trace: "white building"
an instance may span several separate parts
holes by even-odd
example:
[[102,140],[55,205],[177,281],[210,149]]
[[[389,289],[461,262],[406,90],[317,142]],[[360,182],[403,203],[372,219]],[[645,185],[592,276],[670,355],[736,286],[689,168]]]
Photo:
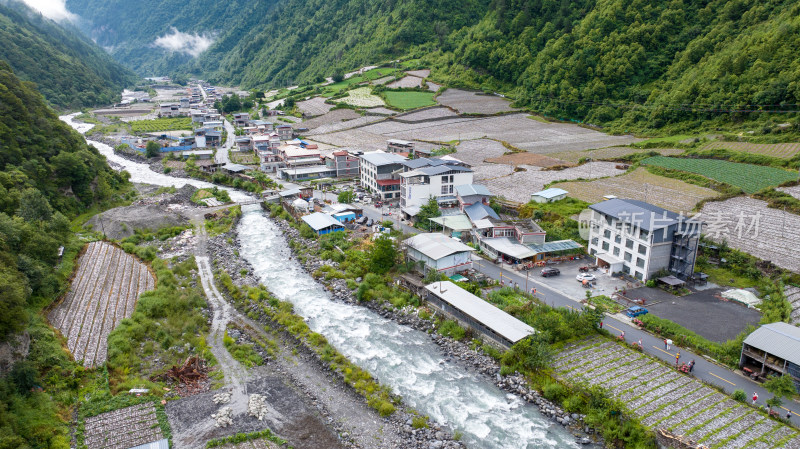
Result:
[[562,189],[558,188],[550,188],[537,192],[536,192],[531,195],[531,200],[538,203],[547,203],[557,201],[566,198],[568,192]]
[[406,171],[400,174],[400,205],[404,213],[408,216],[415,216],[419,211],[420,207],[427,203],[431,197],[436,198],[438,202],[444,206],[456,207],[457,203],[456,187],[463,185],[471,185],[473,181],[473,173],[471,169],[458,163],[437,159],[430,159],[422,158],[404,162],[403,164]]
[[693,275],[698,243],[702,225],[697,221],[639,200],[621,199],[615,198],[591,205],[591,219],[589,225],[589,239],[588,252],[596,257],[599,266],[608,268],[610,273],[622,272],[641,280],[646,281],[659,271],[666,270],[672,275],[685,279]]
[[403,168],[402,162],[406,159],[399,155],[387,153],[379,150],[380,151],[366,152],[360,156],[360,178],[361,186],[368,190],[381,196],[381,199],[386,199],[399,198],[400,194],[400,182],[399,174]]
[[456,272],[472,268],[471,254],[474,249],[462,243],[458,240],[439,233],[422,233],[414,236],[404,241],[407,260],[423,264],[425,272],[434,270],[450,276]]

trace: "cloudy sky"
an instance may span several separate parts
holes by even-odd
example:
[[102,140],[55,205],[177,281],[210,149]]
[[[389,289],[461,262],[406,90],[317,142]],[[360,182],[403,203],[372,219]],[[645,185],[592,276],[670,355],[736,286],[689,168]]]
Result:
[[188,54],[194,57],[196,57],[210,47],[213,42],[213,38],[207,35],[191,34],[181,32],[172,27],[169,33],[157,38],[154,43],[157,46],[172,52],[179,52]]
[[69,20],[72,21],[77,17],[67,10],[65,4],[65,0],[22,0],[28,5],[34,9],[41,12],[44,16],[57,21]]

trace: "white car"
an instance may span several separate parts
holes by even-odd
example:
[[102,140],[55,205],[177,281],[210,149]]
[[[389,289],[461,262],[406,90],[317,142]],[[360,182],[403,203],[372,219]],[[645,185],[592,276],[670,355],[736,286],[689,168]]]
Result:
[[580,273],[576,276],[576,280],[580,282],[587,281],[591,282],[596,281],[596,276],[592,274],[586,273]]

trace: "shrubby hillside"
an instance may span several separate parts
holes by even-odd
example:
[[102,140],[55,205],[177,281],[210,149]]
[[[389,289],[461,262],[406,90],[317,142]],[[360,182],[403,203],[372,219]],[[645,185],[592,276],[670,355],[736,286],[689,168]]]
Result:
[[109,55],[74,28],[57,24],[19,3],[13,2],[0,2],[0,60],[5,60],[21,79],[34,82],[50,104],[62,108],[77,108],[111,103],[118,97],[123,88],[134,83],[136,79],[134,73],[115,62]]

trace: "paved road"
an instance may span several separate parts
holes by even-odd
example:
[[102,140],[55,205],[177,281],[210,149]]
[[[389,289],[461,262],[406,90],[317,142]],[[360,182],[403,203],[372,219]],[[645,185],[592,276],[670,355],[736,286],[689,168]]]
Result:
[[[669,350],[665,350],[663,340],[634,326],[626,319],[618,319],[607,315],[602,325],[613,335],[619,335],[624,332],[626,341],[630,343],[641,341],[644,351],[670,364],[675,363],[676,354],[680,351],[680,363],[687,363],[692,360],[696,362],[693,373],[698,379],[720,387],[729,394],[738,389],[744,390],[749,399],[754,391],[759,395],[758,404],[765,406],[767,399],[773,397],[761,385],[742,375],[717,364],[685,349],[674,346]],[[584,306],[579,302],[581,298],[571,298],[549,287],[543,283],[538,270],[531,270],[526,280],[525,272],[510,271],[507,267],[501,267],[496,264],[476,256],[474,268],[495,280],[503,279],[506,284],[513,282],[518,283],[521,289],[536,288],[537,296],[550,306],[567,307],[577,311]],[[800,404],[793,401],[785,401],[782,412],[783,418],[789,410],[793,414],[792,421],[795,425],[800,424]]]
[[225,129],[227,133],[227,137],[222,147],[217,150],[215,156],[215,162],[225,164],[230,162],[229,157],[229,150],[232,148],[235,137],[235,129],[229,121],[223,117],[223,124]]

